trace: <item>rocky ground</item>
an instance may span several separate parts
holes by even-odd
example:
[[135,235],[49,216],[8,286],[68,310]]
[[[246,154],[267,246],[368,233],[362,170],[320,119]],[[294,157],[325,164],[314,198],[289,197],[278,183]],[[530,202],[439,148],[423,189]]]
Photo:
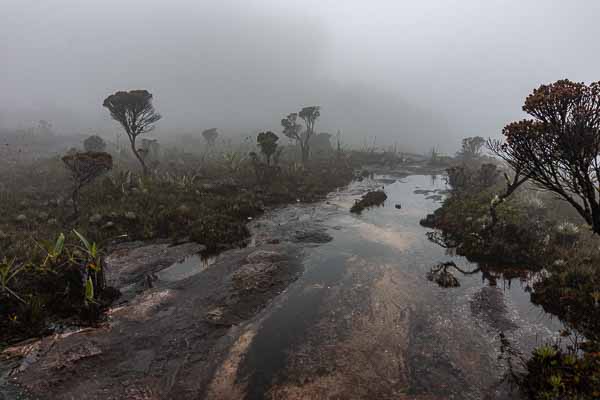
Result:
[[108,259],[109,280],[125,293],[119,305],[110,310],[107,321],[97,328],[65,333],[11,347],[2,354],[4,358],[18,357],[22,359],[7,379],[33,398],[52,399],[115,399],[198,398],[206,389],[216,367],[223,362],[223,353],[236,339],[234,326],[249,320],[301,273],[301,255],[298,247],[293,244],[267,244],[256,247],[226,252],[209,268],[180,281],[164,282],[156,278],[156,273],[184,257],[201,249],[199,245],[189,244],[170,246],[164,243],[144,244],[138,243],[120,247]]

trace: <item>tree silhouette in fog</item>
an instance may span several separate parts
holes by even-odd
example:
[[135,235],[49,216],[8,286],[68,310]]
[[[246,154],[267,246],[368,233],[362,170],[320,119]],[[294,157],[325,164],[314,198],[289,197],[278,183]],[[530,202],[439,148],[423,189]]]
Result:
[[218,133],[217,128],[211,128],[203,131],[202,134],[207,143],[207,145],[211,147],[215,145],[216,140],[218,136]]
[[[286,118],[282,119],[281,123],[283,127],[283,134],[287,137],[296,141],[300,146],[302,158],[302,162],[306,167],[310,153],[310,142],[311,138],[314,134],[314,129],[316,121],[320,115],[320,107],[318,106],[303,107],[299,113],[291,113]],[[306,128],[305,132],[301,132],[303,126],[296,121],[299,116],[304,121]]]
[[130,91],[119,91],[109,96],[104,100],[103,105],[109,110],[111,117],[122,125],[129,139],[132,151],[142,166],[145,175],[149,171],[142,156],[136,146],[136,140],[138,136],[152,131],[155,127],[155,123],[161,119],[161,115],[156,112],[152,103],[153,95],[146,90],[132,90]]
[[[270,131],[259,133],[257,137],[257,143],[266,160],[267,166],[270,166],[272,156],[276,153],[278,145],[277,143],[278,139],[279,139],[277,135]],[[277,163],[277,160],[274,161]]]
[[464,160],[470,160],[478,158],[482,156],[482,151],[487,141],[482,137],[476,136],[474,137],[468,137],[462,139],[461,148],[457,153],[457,157]]
[[85,139],[83,143],[85,151],[88,152],[104,152],[106,149],[106,143],[103,138],[97,135],[92,135]]

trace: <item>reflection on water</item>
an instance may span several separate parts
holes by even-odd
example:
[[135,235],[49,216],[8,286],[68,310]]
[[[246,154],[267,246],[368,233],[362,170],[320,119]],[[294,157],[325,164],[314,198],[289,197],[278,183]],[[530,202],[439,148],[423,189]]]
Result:
[[[516,398],[500,385],[506,373],[506,363],[498,361],[507,345],[516,353],[528,354],[538,343],[557,337],[562,325],[530,302],[529,291],[535,275],[520,271],[470,263],[466,258],[454,255],[427,239],[427,229],[419,226],[419,220],[440,206],[432,194],[443,194],[446,187],[443,179],[433,176],[378,176],[374,179],[354,183],[347,189],[333,194],[319,206],[294,206],[275,211],[266,218],[273,226],[284,226],[286,222],[305,214],[322,224],[333,238],[331,242],[316,247],[306,248],[305,273],[262,321],[243,361],[239,378],[248,382],[248,398],[263,398],[268,391],[289,395],[298,390],[297,376],[311,373],[327,384],[300,385],[302,395],[315,398],[336,393],[342,398],[370,396],[383,397],[406,393],[458,398]],[[426,275],[433,265],[450,260],[465,271],[480,270],[470,275],[457,275],[461,287],[444,290],[426,279]],[[368,189],[381,188],[382,183],[388,197],[383,206],[365,210],[360,216],[348,213],[349,206]],[[365,366],[364,354],[381,354],[380,359],[393,350],[393,364],[403,368],[402,373],[387,380],[379,376],[381,365]],[[347,385],[369,388],[362,394],[344,391]],[[377,321],[377,331],[370,331],[364,321]]]
[[215,262],[218,256],[206,257],[199,254],[194,254],[186,257],[184,259],[156,273],[159,280],[170,282],[184,279],[203,271]]

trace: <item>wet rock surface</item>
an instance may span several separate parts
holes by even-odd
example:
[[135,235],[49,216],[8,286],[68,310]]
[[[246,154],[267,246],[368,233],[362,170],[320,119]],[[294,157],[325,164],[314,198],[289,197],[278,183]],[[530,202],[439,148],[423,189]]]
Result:
[[148,282],[155,280],[153,275],[189,255],[204,251],[207,247],[196,243],[185,243],[173,246],[167,241],[152,243],[134,242],[117,245],[106,259],[107,284],[123,291],[124,300],[148,288]]
[[122,245],[108,259],[110,281],[131,294],[127,301],[110,310],[108,320],[99,328],[46,338],[27,347],[8,349],[12,354],[23,357],[8,380],[33,398],[50,399],[70,399],[74,398],[101,399],[197,398],[203,394],[215,368],[225,355],[231,327],[249,320],[298,277],[302,269],[299,249],[289,244],[264,246],[231,251],[224,254],[211,267],[180,281],[166,283],[155,278],[151,287],[146,286],[147,277],[185,256],[201,250],[203,246],[190,243],[174,246],[163,243],[144,245],[136,244]]
[[486,286],[473,295],[471,302],[471,309],[474,314],[479,316],[488,323],[495,329],[500,332],[505,332],[517,329],[518,325],[510,319],[507,313],[508,311],[507,307],[504,301],[502,290],[499,288],[491,286]]
[[302,243],[326,243],[332,241],[333,237],[324,231],[322,230],[313,230],[311,231],[300,231],[296,233],[295,238],[295,242]]

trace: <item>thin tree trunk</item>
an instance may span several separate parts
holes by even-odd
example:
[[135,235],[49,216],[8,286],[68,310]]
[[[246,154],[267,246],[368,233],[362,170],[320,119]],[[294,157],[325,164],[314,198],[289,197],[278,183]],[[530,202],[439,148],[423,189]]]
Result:
[[489,210],[492,220],[492,221],[488,229],[493,229],[498,222],[498,218],[496,210],[499,205],[501,204],[517,190],[522,184],[528,180],[528,177],[526,176],[519,179],[520,173],[516,172],[512,182],[510,180],[507,174],[505,174],[507,185],[505,192],[499,195],[497,200],[492,202],[490,205]]
[[307,134],[305,139],[300,141],[302,156],[302,163],[304,167],[306,167],[308,163],[309,159],[310,149],[309,144],[310,134],[307,130]]
[[304,167],[306,167],[308,163],[309,157],[309,150],[307,146],[306,145],[302,145],[304,146],[301,146],[302,158],[302,163]]
[[141,165],[143,170],[143,174],[146,175],[148,174],[148,169],[143,159],[136,148],[135,143],[135,138],[134,138],[130,140],[132,152],[133,152],[135,156],[139,161]]

